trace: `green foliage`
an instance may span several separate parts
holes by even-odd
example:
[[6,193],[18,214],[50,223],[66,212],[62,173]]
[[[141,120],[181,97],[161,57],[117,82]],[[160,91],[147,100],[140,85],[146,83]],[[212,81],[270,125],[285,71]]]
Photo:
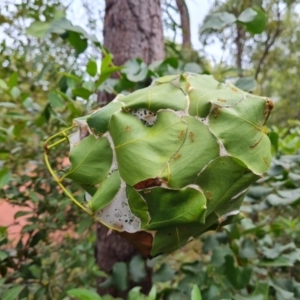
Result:
[[233,14],[225,11],[223,12],[216,12],[211,14],[207,16],[201,29],[202,32],[209,29],[218,30],[222,29],[226,26],[231,25],[236,22],[244,25],[247,31],[253,34],[259,34],[263,32],[266,26],[266,17],[264,13],[261,9],[255,8],[256,9],[251,8],[247,8],[237,17]]
[[[23,221],[20,234],[14,242],[8,233],[13,229],[12,225],[0,227],[0,299],[7,299],[95,299],[96,277],[101,276],[106,278],[106,286],[116,285],[121,290],[127,287],[129,277],[137,286],[130,291],[127,299],[196,299],[300,299],[300,270],[300,222],[299,218],[300,186],[300,168],[299,164],[300,132],[298,119],[299,103],[297,96],[298,77],[297,36],[298,16],[288,11],[281,24],[285,31],[280,41],[268,55],[257,82],[256,91],[281,100],[276,103],[272,129],[269,134],[273,149],[273,159],[269,172],[250,188],[241,209],[245,217],[241,222],[218,229],[218,233],[208,233],[169,256],[162,256],[147,262],[154,269],[152,290],[147,297],[141,293],[138,285],[147,273],[138,256],[128,263],[118,263],[110,274],[105,274],[96,266],[93,246],[95,242],[93,221],[70,203],[52,180],[43,163],[43,143],[51,135],[66,128],[73,120],[89,113],[99,105],[95,101],[98,91],[128,94],[135,90],[147,87],[154,78],[186,72],[213,73],[219,80],[232,79],[239,88],[249,91],[255,89],[252,66],[258,64],[265,41],[265,34],[273,34],[276,29],[272,1],[263,8],[268,19],[265,25],[265,18],[257,19],[261,14],[258,9],[261,1],[247,2],[236,14],[226,8],[227,14],[222,13],[211,18],[214,28],[203,31],[203,35],[224,28],[233,28],[231,33],[234,38],[237,25],[246,30],[246,56],[250,58],[250,65],[245,64],[245,77],[236,81],[239,71],[231,61],[215,66],[194,52],[192,60],[188,60],[178,45],[168,42],[166,47],[172,56],[148,66],[139,59],[131,60],[123,66],[115,66],[112,62],[112,55],[104,51],[104,56],[100,66],[99,57],[91,57],[87,46],[99,47],[99,43],[85,31],[73,25],[67,20],[60,1],[31,1],[16,6],[12,11],[2,8],[3,14],[0,18],[0,26],[9,24],[10,30],[5,33],[14,41],[13,45],[3,41],[0,46],[0,59],[3,64],[0,73],[0,197],[19,208],[14,217],[14,224]],[[107,121],[120,106],[101,111],[101,120],[89,121],[101,133],[107,131]],[[73,185],[66,178],[66,188],[76,195],[78,201],[85,202],[82,187]],[[56,164],[65,166],[65,162],[50,153],[50,159]],[[25,36],[25,25],[31,23],[28,31],[41,37]],[[58,154],[66,153],[67,148],[58,146]],[[111,79],[110,75],[117,71],[117,78]],[[258,33],[264,25],[265,30],[263,34]],[[138,196],[130,191],[132,199]],[[147,216],[140,216],[147,223]],[[251,37],[256,29],[255,40]],[[77,176],[76,171],[68,176]],[[287,122],[288,116],[294,120]],[[102,296],[107,300],[113,297]],[[98,48],[96,54],[104,49]]]

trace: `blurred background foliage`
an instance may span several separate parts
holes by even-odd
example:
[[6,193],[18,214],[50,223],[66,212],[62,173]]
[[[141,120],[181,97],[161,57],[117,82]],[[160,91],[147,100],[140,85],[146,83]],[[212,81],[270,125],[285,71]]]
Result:
[[[129,277],[138,286],[130,291],[127,299],[233,299],[237,300],[300,299],[300,103],[298,99],[298,83],[300,79],[299,38],[300,21],[298,1],[282,0],[212,1],[211,9],[199,29],[200,49],[184,48],[175,37],[182,28],[172,16],[177,13],[174,1],[163,1],[162,5],[165,29],[168,33],[165,43],[166,59],[147,65],[139,59],[130,60],[123,67],[112,64],[112,55],[101,47],[103,3],[98,6],[92,1],[82,1],[86,23],[84,27],[76,26],[66,18],[67,4],[57,0],[36,0],[6,1],[0,3],[0,185],[1,204],[6,201],[18,207],[13,223],[8,226],[0,226],[0,298],[5,300],[24,299],[114,299],[108,295],[101,298],[94,291],[97,286],[97,277],[106,277],[103,286],[113,285],[121,290],[127,289]],[[156,77],[184,71],[213,75],[217,80],[233,82],[242,89],[273,98],[276,106],[268,123],[273,155],[272,167],[266,175],[250,188],[242,209],[246,217],[238,224],[227,226],[216,233],[208,233],[174,253],[149,260],[147,265],[153,269],[153,288],[148,296],[141,295],[138,287],[146,272],[141,256],[135,256],[129,264],[118,262],[109,275],[98,269],[94,258],[95,230],[92,220],[73,205],[52,180],[43,162],[43,143],[48,137],[70,125],[73,118],[81,116],[98,107],[98,95],[102,90],[112,94],[127,93],[146,86]],[[12,240],[8,230],[22,219],[26,219],[17,240]],[[64,154],[69,148],[62,146],[50,158],[58,164],[64,165]],[[211,45],[219,46],[220,58],[213,57],[208,50]],[[80,197],[82,193],[78,186],[68,185],[69,189]],[[118,74],[110,79],[112,73]]]

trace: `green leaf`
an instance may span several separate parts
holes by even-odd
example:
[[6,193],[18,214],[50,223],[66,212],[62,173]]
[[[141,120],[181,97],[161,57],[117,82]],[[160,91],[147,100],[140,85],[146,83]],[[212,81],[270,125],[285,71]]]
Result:
[[7,252],[2,250],[0,250],[0,261],[1,261],[7,258],[8,256]]
[[238,289],[242,289],[246,287],[251,279],[252,269],[251,267],[239,268],[235,267],[234,264],[234,260],[232,256],[226,256],[225,259],[224,269],[227,278],[234,287],[234,288]]
[[107,138],[100,138],[96,139],[92,134],[82,140],[79,144],[71,148],[70,155],[71,167],[65,176],[79,183],[84,184],[93,185],[102,182],[106,177],[110,169],[112,162],[112,150],[109,142]]
[[153,285],[149,293],[147,300],[156,300],[157,292],[156,287]]
[[74,47],[77,56],[85,51],[88,45],[87,39],[82,37],[82,34],[77,32],[70,31],[69,30],[67,39],[70,44]]
[[10,102],[0,102],[0,107],[9,108],[15,108],[18,106],[14,103]]
[[191,300],[202,300],[201,292],[200,291],[197,285],[193,285],[192,291],[191,294]]
[[127,268],[127,267],[126,263],[122,262],[118,262],[114,264],[112,272],[112,280],[113,284],[118,290],[123,291],[127,289],[128,287]]
[[[267,18],[265,14],[261,9],[255,8],[251,10],[253,10],[257,13],[254,19],[245,23],[244,24],[248,32],[252,33],[253,34],[260,34],[265,30],[267,22]],[[253,15],[253,12],[252,13]]]
[[82,36],[86,38],[88,36],[85,30],[81,27],[76,25],[74,26],[69,20],[64,17],[57,19],[52,22],[51,21],[51,26],[49,30],[51,33],[63,34],[67,31],[69,32],[73,32],[81,34]]
[[152,244],[151,255],[154,256],[164,253],[174,251],[183,246],[193,237],[195,237],[205,231],[206,225],[201,226],[198,220],[197,223],[188,224],[186,225],[166,227],[165,229],[161,229],[156,232],[154,236],[154,239]]
[[70,296],[75,297],[80,300],[101,300],[102,298],[95,292],[80,288],[77,288],[69,290],[68,289],[67,294]]
[[109,67],[112,62],[113,56],[112,58],[112,54],[108,53],[107,52],[103,58],[102,57],[101,66],[101,72],[105,72]]
[[73,88],[72,92],[74,96],[77,96],[82,98],[88,100],[90,96],[92,93],[88,90],[82,87],[79,87],[74,89]]
[[184,263],[182,264],[180,269],[183,273],[187,274],[196,275],[200,273],[198,272],[201,272],[202,265],[201,264],[199,261],[193,261],[195,262],[190,262]]
[[26,34],[31,35],[38,38],[44,38],[47,33],[50,27],[50,23],[38,21],[34,22],[26,29]]
[[286,257],[281,256],[273,260],[262,260],[259,262],[259,266],[268,267],[293,267],[294,265],[294,263],[292,262]]
[[278,150],[279,140],[279,135],[277,133],[273,132],[269,132],[268,136],[269,136],[271,143],[277,153]]
[[131,212],[136,216],[140,218],[141,222],[142,228],[144,228],[149,224],[150,218],[148,210],[148,206],[146,202],[140,194],[132,187],[127,185],[126,191],[128,200],[128,202]]
[[8,88],[8,86],[4,80],[0,79],[0,89],[3,90],[7,90]]
[[212,103],[222,106],[231,106],[235,105],[240,101],[243,96],[242,92],[237,90],[233,90],[232,86],[228,84],[222,84],[215,80],[213,76],[209,75],[195,76],[190,76],[188,80],[190,85],[189,92],[190,103],[189,112],[190,116],[198,116],[202,118],[207,117],[211,109]]
[[200,68],[199,64],[191,62],[190,63],[186,63],[184,67],[184,70],[185,72],[198,73],[200,74],[202,71],[201,66]]
[[205,239],[205,240],[202,247],[202,252],[205,254],[209,253],[211,251],[219,245],[219,243],[216,237],[214,236],[216,235],[208,235]]
[[148,300],[148,298],[140,292],[141,288],[142,287],[135,287],[130,290],[126,299],[129,300]]
[[34,278],[39,279],[40,279],[42,274],[42,270],[40,266],[36,265],[31,265],[28,269],[34,277]]
[[139,255],[135,255],[131,260],[129,264],[129,272],[131,277],[133,281],[137,283],[143,280],[147,274],[146,272],[145,263],[144,259]]
[[273,191],[273,188],[271,188],[263,186],[251,186],[247,194],[251,197],[257,199],[258,199],[269,194]]
[[64,72],[60,72],[59,75],[66,77],[67,79],[70,78],[68,79],[73,79],[75,83],[75,86],[69,85],[68,85],[69,87],[74,88],[77,84],[78,83],[82,82],[81,81],[81,78],[73,74]]
[[98,69],[96,61],[92,59],[92,60],[89,61],[86,67],[86,70],[89,75],[93,77],[97,75],[97,69]]
[[133,59],[126,62],[122,71],[124,73],[125,73],[128,79],[133,82],[137,82],[145,80],[146,76],[147,78],[148,69],[147,65],[143,62],[138,59]]
[[175,272],[172,270],[168,264],[165,263],[160,266],[160,267],[154,274],[152,278],[153,282],[165,282],[170,280],[173,279],[174,275]]
[[268,283],[262,282],[258,282],[255,287],[255,289],[251,295],[251,296],[255,296],[257,295],[262,296],[261,299],[262,300],[268,300],[269,298],[269,287]]
[[205,18],[203,26],[201,28],[201,32],[208,29],[220,30],[221,29],[227,25],[229,25],[235,22],[236,21],[236,17],[232,14],[225,12],[218,12],[209,15]]
[[88,204],[92,212],[96,212],[98,211],[110,203],[118,192],[121,186],[121,182],[118,171],[116,171],[102,182],[100,186],[97,190],[96,192],[90,200]]
[[19,88],[15,86],[10,90],[10,93],[13,99],[17,99],[21,94],[21,92]]
[[[263,128],[267,114],[268,105],[265,99],[248,94],[243,97],[237,105],[230,107],[225,107],[217,106],[211,113],[209,117],[209,123],[212,133],[221,141],[228,153],[230,155],[242,161],[249,169],[258,174],[266,172],[270,166],[271,162],[271,146],[270,141]],[[249,112],[245,115],[245,111]],[[221,122],[223,126],[219,126]]]
[[95,88],[95,82],[91,81],[85,81],[82,86],[84,88],[90,91],[90,92],[94,92]]
[[7,227],[4,226],[0,226],[0,237],[2,237],[6,236],[7,232]]
[[18,73],[16,72],[14,72],[10,77],[7,83],[8,87],[11,89],[18,84]]
[[293,292],[288,291],[282,288],[277,285],[276,285],[271,282],[270,284],[276,291],[276,295],[277,297],[275,298],[282,300],[286,300],[295,299],[294,296],[295,296]]
[[143,108],[156,112],[157,110],[166,108],[176,110],[176,111],[180,110],[184,111],[187,106],[187,98],[184,91],[184,87],[186,86],[186,81],[177,75],[172,81],[169,80],[166,82],[163,81],[164,77],[159,80],[155,82],[156,84],[143,89],[138,90],[130,94],[123,97],[121,101],[125,103],[125,108],[135,109],[139,109]]
[[11,176],[11,175],[8,168],[6,167],[4,167],[4,169],[3,167],[1,171],[0,169],[0,189],[1,189],[6,185],[7,185]]
[[139,182],[145,180],[159,176],[166,164],[171,158],[183,142],[180,138],[180,133],[186,130],[186,125],[175,113],[168,111],[163,111],[158,113],[157,117],[157,121],[153,127],[147,127],[138,119],[133,115],[123,112],[115,113],[112,117],[109,124],[109,128],[115,147],[120,175],[126,183],[133,186]]
[[90,218],[90,216],[86,216],[88,217],[84,218],[79,222],[77,232],[79,235],[83,234],[84,231],[92,227],[94,222],[93,218]]
[[104,134],[108,129],[108,125],[111,118],[114,113],[120,110],[123,105],[122,103],[115,101],[117,102],[112,102],[102,108],[91,114],[87,120],[87,122],[90,128],[94,134],[99,135]]
[[238,18],[238,21],[245,23],[247,23],[253,21],[257,15],[257,13],[254,9],[250,8],[248,8],[242,12]]
[[214,247],[213,252],[211,258],[211,262],[212,266],[217,267],[221,267],[225,262],[225,257],[231,255],[232,255],[232,253],[231,249],[227,246],[219,246],[215,248]]
[[48,100],[53,107],[56,108],[63,108],[65,105],[64,101],[62,99],[59,95],[54,92],[50,92],[49,94],[48,92]]
[[47,235],[47,234],[46,230],[41,229],[38,231],[33,235],[30,243],[29,246],[32,247],[36,246],[41,240],[44,241],[46,239]]
[[242,90],[247,91],[252,91],[256,89],[257,85],[257,84],[256,80],[252,77],[242,77],[244,78],[240,78],[236,81],[235,86]]
[[162,174],[162,178],[167,182],[169,187],[174,188],[182,188],[194,181],[201,170],[211,161],[219,156],[219,145],[207,126],[200,122],[195,117],[184,117],[183,119],[188,126],[187,131],[182,131],[180,134],[180,138],[184,140],[183,144],[173,156],[165,168]]
[[248,259],[252,259],[257,257],[256,251],[256,247],[255,243],[251,240],[247,238],[245,238],[242,243],[239,253],[240,257]]
[[18,296],[24,288],[24,286],[21,286],[17,285],[4,292],[4,294],[2,296],[2,300],[16,300]]
[[123,66],[119,67],[118,66],[114,66],[112,67],[108,67],[103,70],[101,66],[101,72],[99,78],[96,82],[96,86],[98,87],[114,73],[123,69],[124,68]]
[[277,191],[278,195],[272,194],[268,195],[266,199],[270,205],[275,206],[281,206],[292,205],[296,203],[300,200],[300,188],[296,189],[290,190]]
[[[220,216],[232,211],[238,210],[249,185],[258,179],[257,175],[253,174],[247,169],[242,166],[231,157],[227,156],[219,157],[212,161],[200,174],[195,183],[201,187],[207,199],[207,214],[216,213]],[[228,171],[230,169],[230,176],[224,176]],[[241,200],[239,196],[243,197]]]
[[182,225],[187,225],[191,223],[198,223],[199,225],[204,222],[206,210],[206,200],[203,194],[198,190],[194,188],[189,188],[189,187],[178,190],[167,189],[159,187],[154,187],[149,190],[151,193],[143,192],[143,197],[146,201],[149,207],[150,221],[149,225],[146,228],[150,230],[155,230],[167,227],[170,227]]

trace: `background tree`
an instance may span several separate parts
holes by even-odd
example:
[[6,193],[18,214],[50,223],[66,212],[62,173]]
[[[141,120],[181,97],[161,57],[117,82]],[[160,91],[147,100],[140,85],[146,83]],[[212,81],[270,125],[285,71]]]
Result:
[[[106,0],[103,37],[104,35],[104,41],[103,45],[113,56],[113,62],[117,65],[124,65],[128,60],[138,58],[142,59],[146,64],[150,64],[155,61],[163,60],[164,56],[164,43],[160,0],[150,1],[127,0],[123,1],[113,0]],[[101,270],[107,272],[111,271],[116,262],[129,262],[138,252],[133,245],[116,233],[107,234],[109,230],[104,226],[98,223],[97,228],[97,242],[96,251],[97,261]],[[126,291],[120,292],[113,287],[106,289],[99,289],[99,294],[104,294],[109,293],[114,296],[122,296],[126,295],[129,289],[136,284],[132,282]],[[148,268],[148,274],[140,284],[143,288],[143,292],[148,293],[151,287],[151,272]],[[105,96],[106,100],[111,97]]]

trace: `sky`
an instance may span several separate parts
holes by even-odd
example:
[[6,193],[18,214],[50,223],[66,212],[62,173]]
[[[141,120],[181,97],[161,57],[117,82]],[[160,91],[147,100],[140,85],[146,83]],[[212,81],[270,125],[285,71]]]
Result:
[[210,6],[211,6],[213,1],[211,0],[186,0],[186,3],[188,7],[190,16],[191,28],[191,37],[193,46],[196,50],[200,48],[200,44],[198,36],[199,26],[203,21],[209,10]]

